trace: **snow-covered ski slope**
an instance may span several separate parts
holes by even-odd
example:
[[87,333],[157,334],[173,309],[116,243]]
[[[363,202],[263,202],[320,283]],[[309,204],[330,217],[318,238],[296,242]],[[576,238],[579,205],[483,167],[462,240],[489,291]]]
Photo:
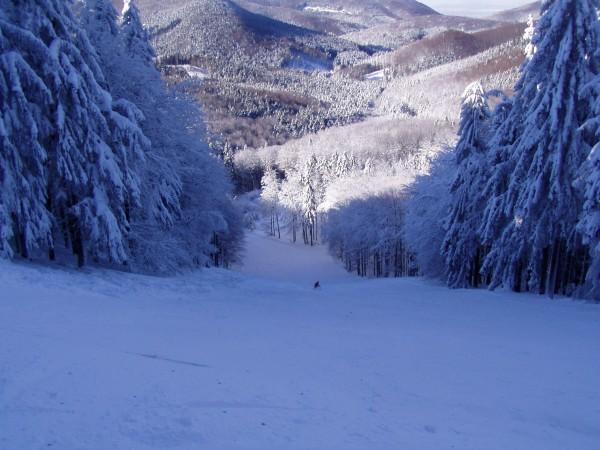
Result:
[[[361,282],[358,278],[346,272],[342,266],[336,262],[323,246],[310,247],[299,242],[295,244],[286,238],[278,239],[272,238],[259,231],[255,231],[247,234],[243,263],[236,270],[248,275],[276,281],[292,282],[299,285],[310,286],[319,280],[322,284],[327,285],[332,282],[347,281]],[[298,239],[302,240],[301,234]]]
[[[316,249],[322,290],[312,290],[315,272],[301,272],[305,248],[274,242],[255,234],[249,243],[247,261],[257,265],[243,273],[212,270],[170,278],[156,278],[99,270],[75,271],[0,262],[0,449],[126,449],[285,450],[504,449],[597,449],[600,442],[600,309],[597,305],[501,293],[454,291],[419,280],[358,281],[336,271],[320,248]],[[268,280],[269,270],[281,278]],[[260,254],[270,260],[261,264]]]

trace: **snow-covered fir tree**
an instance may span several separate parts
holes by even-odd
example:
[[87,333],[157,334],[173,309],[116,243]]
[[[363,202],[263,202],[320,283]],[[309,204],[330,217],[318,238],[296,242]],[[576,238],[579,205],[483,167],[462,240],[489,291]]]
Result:
[[455,150],[457,174],[451,188],[452,206],[446,225],[447,232],[442,248],[447,268],[447,281],[450,286],[460,288],[479,285],[481,264],[484,254],[477,232],[480,225],[481,211],[485,204],[481,193],[487,178],[486,149],[487,145],[490,115],[485,92],[481,83],[475,82],[467,87],[463,96],[459,137]]
[[154,50],[150,44],[148,34],[141,21],[139,11],[133,0],[124,0],[124,5],[121,16],[121,27],[126,48],[129,55],[142,60],[147,64],[151,65],[155,55]]
[[101,22],[114,21],[115,14],[108,0],[85,0],[91,12],[81,15],[82,25],[86,28],[98,50],[114,97],[137,104],[145,116],[141,127],[152,143],[145,151],[146,161],[140,173],[143,195],[141,205],[133,215],[129,240],[135,269],[156,272],[171,272],[182,267],[210,264],[229,265],[235,257],[241,233],[239,219],[229,197],[231,187],[219,162],[208,153],[200,111],[183,92],[166,86],[152,60],[152,49],[134,3],[126,2],[122,17],[116,24],[117,32],[103,35],[93,30],[113,27],[104,27]]
[[[133,105],[113,103],[94,48],[73,17],[68,2],[55,0],[33,1],[6,1],[2,5],[2,32],[7,44],[3,57],[12,55],[22,61],[21,66],[27,66],[30,76],[34,75],[39,88],[43,86],[48,94],[27,105],[34,112],[36,119],[31,125],[37,128],[35,139],[45,150],[44,176],[46,181],[46,196],[41,196],[52,219],[54,236],[61,236],[77,256],[82,265],[87,254],[98,260],[121,262],[127,261],[126,236],[128,232],[130,211],[139,200],[139,183],[133,166],[143,158],[144,137],[137,125],[139,114]],[[54,241],[50,240],[44,245],[38,245],[53,253]],[[25,151],[20,144],[18,151]]]
[[583,94],[595,97],[595,102],[592,116],[584,125],[582,131],[588,140],[596,143],[582,167],[580,178],[576,181],[576,185],[582,192],[584,203],[577,230],[582,233],[585,244],[589,246],[591,259],[583,294],[593,298],[600,298],[600,76],[598,76],[584,89]]
[[535,53],[536,48],[533,42],[535,30],[535,22],[534,18],[532,14],[528,15],[527,27],[524,32],[523,38],[525,45],[524,52],[527,60],[531,60],[531,59]]
[[0,257],[11,257],[15,252],[26,258],[30,251],[38,247],[48,247],[52,246],[51,229],[52,219],[45,206],[47,177],[45,169],[47,154],[42,145],[43,140],[49,138],[51,127],[51,93],[36,72],[42,69],[42,61],[25,60],[15,43],[20,41],[21,49],[44,54],[44,49],[35,39],[31,39],[25,29],[16,27],[9,23],[8,11],[0,10]]
[[119,31],[117,23],[118,14],[110,1],[106,0],[77,0],[74,6],[74,12],[79,18],[82,26],[86,32],[92,43],[101,56],[108,55],[112,52],[112,56],[117,57],[120,55],[113,53],[119,51],[117,38]]
[[134,6],[128,3],[124,20],[117,23],[118,16],[109,0],[81,0],[74,3],[56,0],[4,1],[0,10],[0,180],[0,256],[11,257],[16,254],[25,257],[44,249],[54,259],[56,246],[71,248],[81,266],[89,258],[96,261],[134,264],[135,268],[154,271],[171,271],[183,266],[213,264],[227,265],[235,258],[242,232],[240,218],[229,197],[231,187],[221,164],[207,152],[200,112],[184,95],[167,89],[151,60],[151,47]]
[[579,130],[591,113],[593,97],[582,95],[582,90],[599,71],[598,61],[595,55],[599,40],[597,10],[598,0],[550,0],[543,3],[542,16],[538,22],[532,43],[537,50],[524,66],[508,116],[496,132],[491,144],[490,164],[494,169],[486,190],[488,201],[481,230],[483,241],[490,249],[482,271],[491,277],[491,287],[506,286],[514,289],[553,294],[557,292],[570,293],[581,280],[585,250],[575,229],[583,201],[572,184],[590,150]]

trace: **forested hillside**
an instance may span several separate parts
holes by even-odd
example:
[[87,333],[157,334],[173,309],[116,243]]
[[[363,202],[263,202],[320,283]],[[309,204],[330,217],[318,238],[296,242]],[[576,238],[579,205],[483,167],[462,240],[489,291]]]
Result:
[[[201,0],[163,4],[141,0],[142,13],[156,49],[159,66],[170,82],[183,84],[186,90],[197,97],[206,114],[212,147],[227,160],[244,148],[257,149],[267,145],[278,145],[324,129],[358,123],[380,113],[375,108],[390,79],[403,78],[407,70],[414,72],[474,55],[520,36],[520,25],[509,26],[495,21],[443,16],[422,4],[410,1],[331,4],[287,2],[235,2],[220,0]],[[433,42],[444,40],[444,33],[461,33],[466,37],[455,46],[438,46]],[[248,174],[235,173],[238,191],[260,184],[256,178],[251,185],[245,184]],[[401,68],[394,55],[396,50],[409,55]],[[497,32],[477,33],[497,28]]]
[[[343,127],[280,145],[245,151],[236,156],[236,166],[246,187],[263,167],[263,199],[276,223],[309,245],[324,241],[349,270],[364,276],[386,277],[420,274],[445,279],[451,287],[501,287],[550,295],[569,295],[599,298],[596,254],[595,171],[597,86],[600,67],[597,53],[598,25],[595,2],[558,1],[545,4],[537,21],[531,15],[527,24],[510,24],[476,32],[451,30],[424,37],[393,52],[379,52],[364,61],[381,76],[382,90],[362,124]],[[457,142],[452,136],[458,127]]]
[[496,20],[510,22],[525,22],[531,14],[534,17],[538,17],[541,9],[541,1],[535,1],[524,6],[500,12],[495,14],[491,16],[491,19]]

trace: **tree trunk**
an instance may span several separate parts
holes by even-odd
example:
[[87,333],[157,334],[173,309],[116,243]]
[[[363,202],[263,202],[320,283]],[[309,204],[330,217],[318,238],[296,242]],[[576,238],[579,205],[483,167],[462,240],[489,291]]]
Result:
[[296,225],[297,227],[296,220],[296,215],[294,214],[292,218],[292,228],[293,242],[296,243],[297,239],[297,234]]
[[550,248],[546,247],[543,251],[541,264],[540,271],[539,290],[539,294],[544,295],[546,292],[546,287],[549,269],[550,265],[549,261],[550,257]]
[[83,242],[80,230],[74,218],[70,217],[69,220],[69,226],[70,238],[72,249],[73,254],[77,257],[77,264],[80,268],[84,266],[85,262],[85,258]]
[[77,240],[76,239],[77,245],[77,249],[76,253],[77,257],[77,264],[79,268],[80,268],[84,267],[85,263],[85,256],[84,245],[81,237],[81,233],[78,233]]
[[513,290],[518,293],[522,292],[522,279],[523,265],[522,260],[518,260],[515,270],[514,277],[513,286]]
[[560,250],[561,250],[561,240],[556,239],[552,250],[552,254],[549,265],[548,269],[548,273],[546,289],[546,293],[553,299],[556,292],[556,279],[558,270]]

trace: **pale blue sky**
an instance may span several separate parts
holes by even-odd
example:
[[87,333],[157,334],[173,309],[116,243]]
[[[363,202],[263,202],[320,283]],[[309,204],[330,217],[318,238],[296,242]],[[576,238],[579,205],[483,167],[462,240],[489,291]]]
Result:
[[521,6],[532,2],[534,0],[418,0],[441,13],[455,15],[480,17],[490,15],[498,11]]

